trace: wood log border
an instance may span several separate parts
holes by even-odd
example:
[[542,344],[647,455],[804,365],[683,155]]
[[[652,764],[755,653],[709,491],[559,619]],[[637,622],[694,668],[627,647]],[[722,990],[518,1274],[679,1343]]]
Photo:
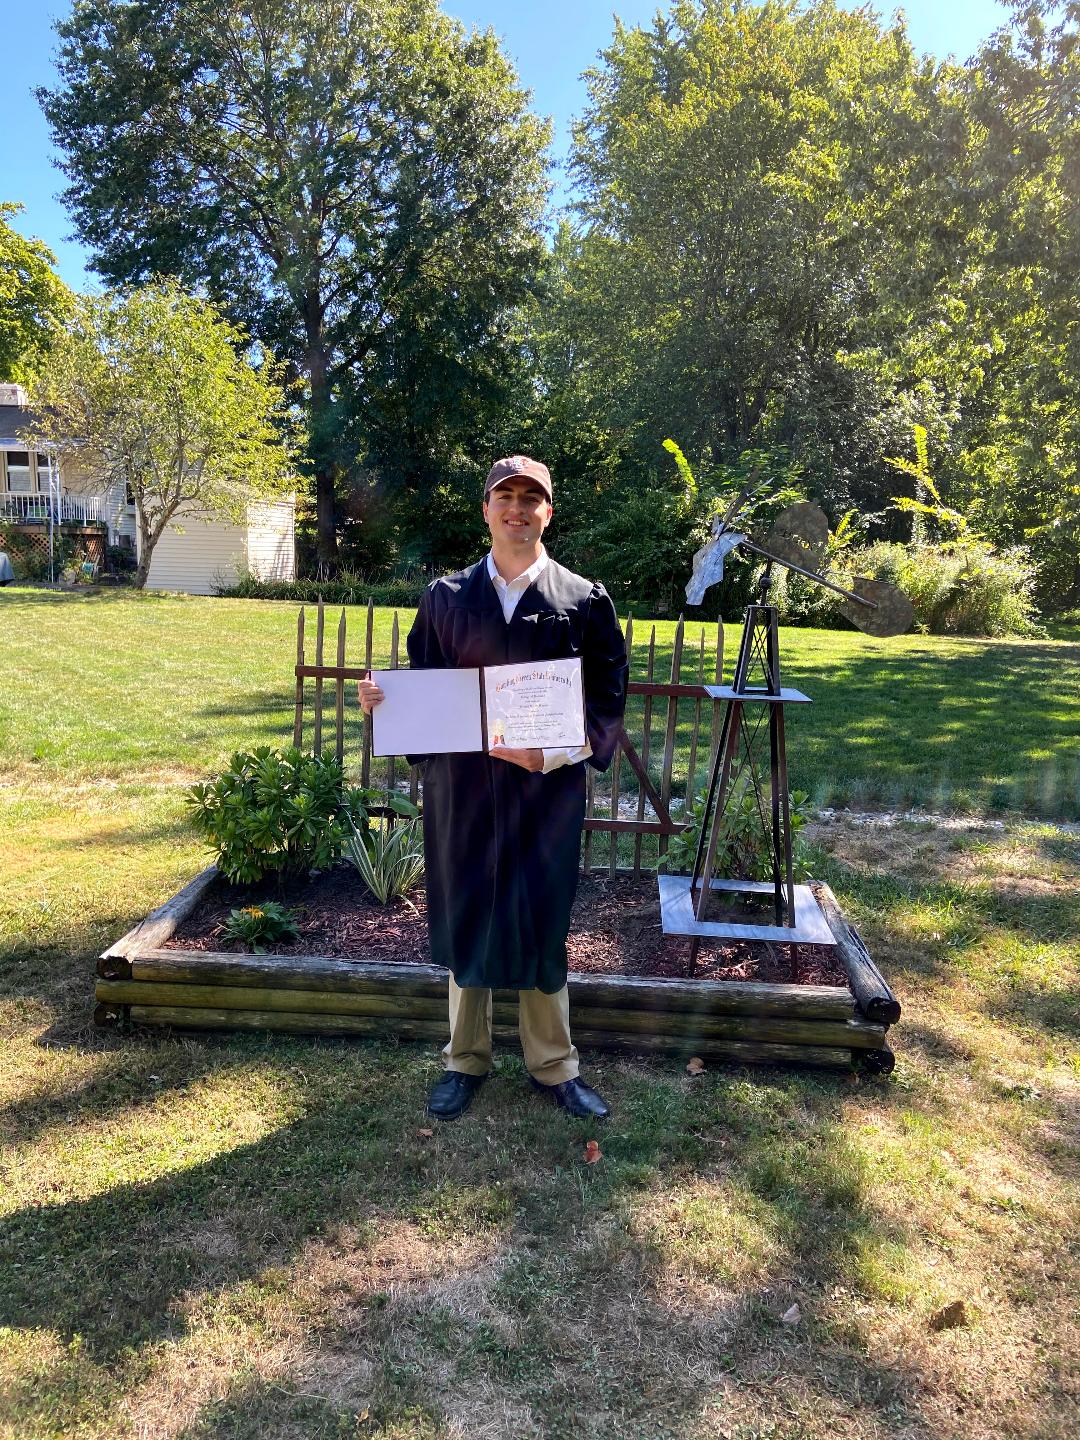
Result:
[[[254,955],[162,948],[217,878],[216,867],[211,866],[104,952],[98,963],[95,1019],[99,1025],[138,1024],[209,1030],[251,1030],[433,1042],[446,1038],[446,973],[437,967],[279,954]],[[568,981],[575,1042],[589,1048],[680,1057],[694,1054],[715,1062],[784,1064],[890,1073],[895,1064],[886,1029],[899,1018],[900,1006],[827,886],[816,886],[852,985],[848,987],[571,974]],[[494,1032],[499,1039],[517,1036],[516,996],[511,991],[496,991],[493,998]]]

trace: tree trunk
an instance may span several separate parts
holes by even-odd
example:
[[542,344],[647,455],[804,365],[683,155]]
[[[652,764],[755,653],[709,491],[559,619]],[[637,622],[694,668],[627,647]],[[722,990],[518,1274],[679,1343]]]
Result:
[[315,487],[318,561],[321,569],[334,569],[338,559],[335,498],[335,467],[329,452],[328,437],[331,421],[331,395],[328,374],[328,364],[321,323],[321,309],[317,295],[311,295],[303,306],[308,342],[307,364],[311,393],[310,433],[312,457],[315,473]]
[[146,585],[155,541],[151,536],[150,526],[136,493],[136,517],[139,536],[139,554],[134,581],[135,588],[142,590]]

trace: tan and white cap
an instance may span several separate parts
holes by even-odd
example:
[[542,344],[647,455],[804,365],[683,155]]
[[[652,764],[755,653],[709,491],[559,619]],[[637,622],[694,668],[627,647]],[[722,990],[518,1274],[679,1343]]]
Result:
[[490,492],[500,484],[512,478],[523,477],[537,482],[545,492],[549,503],[553,503],[553,493],[551,477],[548,469],[544,464],[524,455],[514,455],[496,461],[489,472],[485,482],[484,493],[485,500]]

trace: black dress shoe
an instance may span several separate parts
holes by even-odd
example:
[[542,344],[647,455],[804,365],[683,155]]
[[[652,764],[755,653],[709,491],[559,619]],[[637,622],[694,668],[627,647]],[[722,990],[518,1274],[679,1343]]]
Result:
[[456,1071],[447,1071],[431,1090],[427,1103],[427,1110],[430,1115],[441,1120],[454,1120],[466,1111],[472,1101],[474,1094],[488,1075],[474,1075]]
[[610,1115],[610,1108],[594,1089],[578,1078],[574,1078],[556,1085],[544,1085],[530,1075],[530,1080],[534,1087],[551,1097],[558,1105],[576,1117],[602,1119]]

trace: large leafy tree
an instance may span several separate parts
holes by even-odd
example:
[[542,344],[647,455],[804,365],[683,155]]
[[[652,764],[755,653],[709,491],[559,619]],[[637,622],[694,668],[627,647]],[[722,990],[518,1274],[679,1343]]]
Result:
[[185,294],[175,282],[165,281],[127,290],[77,298],[65,327],[57,333],[30,391],[36,430],[27,440],[56,456],[73,483],[100,489],[123,483],[134,500],[140,543],[136,585],[145,586],[153,549],[174,516],[191,523],[212,516],[242,517],[250,501],[286,495],[297,483],[288,454],[290,418],[279,365],[264,355],[253,365],[246,338],[205,300]]
[[320,556],[329,563],[336,554],[335,493],[345,481],[398,485],[421,505],[507,397],[512,311],[526,292],[538,262],[546,127],[528,112],[525,96],[492,34],[467,33],[431,0],[250,0],[233,7],[211,0],[78,0],[69,19],[58,24],[60,85],[40,98],[66,160],[67,199],[79,236],[93,248],[95,269],[113,284],[165,273],[204,287],[229,313],[291,362],[306,384]]
[[48,348],[52,329],[70,308],[71,294],[54,271],[55,257],[41,240],[25,238],[13,227],[8,217],[18,215],[24,207],[10,202],[0,202],[0,381],[19,381],[28,379],[40,364]]
[[963,110],[943,75],[918,61],[901,29],[883,33],[871,15],[844,11],[827,0],[804,9],[788,0],[680,0],[648,30],[620,27],[590,80],[590,103],[576,136],[575,168],[583,186],[583,260],[589,285],[603,287],[614,320],[602,338],[612,363],[612,409],[654,455],[664,433],[675,432],[692,451],[715,462],[729,452],[762,443],[789,443],[846,500],[858,462],[883,444],[877,371],[848,366],[846,356],[870,343],[889,350],[932,277],[948,273],[955,241],[964,232],[964,202],[932,163],[945,145],[963,143]]
[[915,424],[928,432],[933,469],[947,497],[999,542],[1027,541],[1042,563],[1044,600],[1080,600],[1079,394],[1075,283],[1078,266],[1079,6],[1074,0],[1016,0],[1012,21],[963,68],[918,59],[899,20],[884,30],[869,11],[849,12],[826,0],[805,7],[788,0],[678,0],[646,29],[620,26],[589,79],[589,104],[577,130],[574,163],[582,191],[578,226],[558,235],[529,335],[540,383],[536,428],[551,455],[588,477],[587,518],[574,537],[575,546],[636,574],[634,556],[663,536],[665,566],[677,573],[704,516],[681,502],[685,537],[668,523],[661,441],[673,434],[693,458],[705,504],[740,456],[757,453],[769,474],[799,482],[837,514],[852,505],[906,534],[889,498],[910,484],[887,460],[907,451]]
[[1080,272],[1080,4],[1018,0],[1011,20],[980,49],[967,75],[972,129],[970,183],[979,205],[979,225],[972,227],[965,264],[953,282],[958,316],[969,352],[976,357],[956,419],[943,443],[939,472],[951,494],[998,543],[1025,542],[1039,563],[1039,600],[1048,609],[1080,605],[1080,324],[1077,317],[1077,276]]

